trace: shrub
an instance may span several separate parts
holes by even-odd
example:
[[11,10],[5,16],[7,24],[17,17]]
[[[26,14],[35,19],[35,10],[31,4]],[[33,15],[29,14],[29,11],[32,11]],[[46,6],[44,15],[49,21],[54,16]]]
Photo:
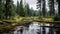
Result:
[[54,21],[60,21],[60,16],[55,16],[54,19]]

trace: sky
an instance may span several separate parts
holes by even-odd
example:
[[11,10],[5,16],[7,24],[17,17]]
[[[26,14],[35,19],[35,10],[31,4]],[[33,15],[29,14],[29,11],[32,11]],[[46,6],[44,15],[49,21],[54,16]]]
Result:
[[34,10],[38,10],[35,8],[37,8],[36,4],[37,6],[37,0],[26,0],[26,2],[30,5],[30,9],[32,6]]
[[[27,4],[28,2],[30,9],[32,6],[34,10],[38,10],[35,8],[37,8],[36,4],[37,6],[37,0],[27,0],[23,0],[23,3],[25,1]],[[46,0],[46,5],[47,11],[49,11],[48,2],[48,0]],[[17,2],[17,0],[12,0],[14,1],[14,4],[18,3]],[[56,5],[55,8],[57,9]],[[19,1],[21,0],[18,0]]]
[[[29,5],[31,9],[32,6],[34,10],[38,10],[35,8],[37,8],[36,4],[37,6],[36,2],[37,4],[37,0],[26,0],[26,4],[27,2]],[[14,4],[18,3],[17,2],[17,0],[12,0],[14,1]],[[21,0],[18,0],[19,1]],[[25,1],[25,0],[24,0],[24,1]]]

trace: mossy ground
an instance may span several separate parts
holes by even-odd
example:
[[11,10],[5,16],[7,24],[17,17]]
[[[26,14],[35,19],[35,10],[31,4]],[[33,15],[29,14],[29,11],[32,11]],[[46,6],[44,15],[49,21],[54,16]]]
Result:
[[[0,32],[2,29],[2,31],[6,30],[10,30],[14,28],[15,26],[23,23],[23,21],[34,20],[39,20],[40,21],[51,22],[55,20],[52,18],[47,18],[35,17],[18,17],[20,18],[15,17],[12,21],[12,19],[8,20],[0,20],[1,23],[2,21],[2,24],[0,24]],[[4,22],[5,22],[5,23],[4,24]]]

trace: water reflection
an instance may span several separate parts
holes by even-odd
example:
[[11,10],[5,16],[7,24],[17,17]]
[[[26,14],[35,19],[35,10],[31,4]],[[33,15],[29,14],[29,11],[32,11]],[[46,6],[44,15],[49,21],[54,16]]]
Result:
[[43,23],[36,22],[32,22],[29,26],[29,27],[24,26],[23,28],[18,27],[17,30],[16,30],[12,33],[17,34],[56,34],[56,32],[54,28],[42,27],[39,26],[53,26],[53,24]]

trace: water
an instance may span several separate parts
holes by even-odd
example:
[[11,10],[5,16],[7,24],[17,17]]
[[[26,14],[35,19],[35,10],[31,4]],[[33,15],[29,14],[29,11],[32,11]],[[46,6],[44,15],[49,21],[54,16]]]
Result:
[[16,27],[18,28],[14,31],[12,32],[14,33],[8,33],[11,34],[56,34],[56,32],[54,28],[42,27],[39,26],[44,26],[42,25],[47,26],[52,26],[53,24],[41,23],[37,22],[33,22],[28,26],[30,27],[23,26],[23,28],[19,27]]

